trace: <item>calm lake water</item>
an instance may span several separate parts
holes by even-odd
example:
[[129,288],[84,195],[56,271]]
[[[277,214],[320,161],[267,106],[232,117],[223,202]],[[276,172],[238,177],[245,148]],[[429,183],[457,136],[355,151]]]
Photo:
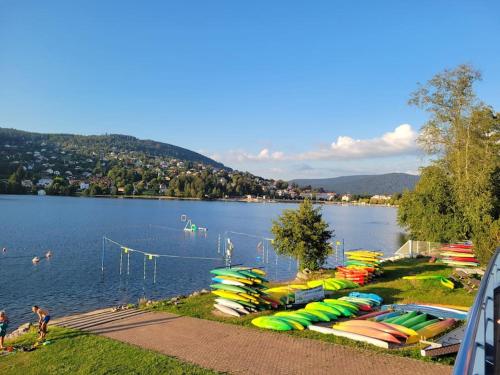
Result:
[[[229,202],[170,201],[21,196],[0,196],[0,248],[7,247],[7,252],[0,255],[0,310],[6,310],[14,327],[18,324],[35,318],[30,311],[30,306],[36,304],[47,307],[55,317],[129,302],[136,302],[141,297],[156,299],[190,292],[208,287],[210,283],[210,269],[224,264],[219,249],[219,237],[229,236],[234,245],[233,263],[265,267],[270,279],[286,279],[295,275],[297,264],[286,257],[277,257],[271,248],[267,253],[258,245],[264,237],[270,237],[269,230],[272,222],[285,208],[294,208],[294,204],[261,204]],[[380,250],[389,255],[399,248],[402,238],[402,230],[396,223],[396,212],[395,208],[325,205],[323,209],[324,217],[335,230],[336,240],[345,240],[345,249],[366,248]],[[146,258],[146,270],[144,273],[144,255],[131,253],[129,260],[129,271],[127,275],[127,254],[123,256],[120,276],[120,248],[110,243],[105,244],[104,272],[101,272],[103,235],[128,247],[152,253],[211,258],[207,259],[159,258],[157,262],[156,283],[154,283],[154,262]],[[183,231],[184,224],[180,219],[184,213],[197,225],[208,229],[207,233],[187,233]],[[49,248],[54,256],[35,265],[30,260],[36,256],[42,257]]]

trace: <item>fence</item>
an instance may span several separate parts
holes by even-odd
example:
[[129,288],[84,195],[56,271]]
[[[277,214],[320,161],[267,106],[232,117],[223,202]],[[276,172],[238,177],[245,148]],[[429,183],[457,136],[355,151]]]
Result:
[[442,245],[441,243],[425,241],[408,240],[407,242],[398,249],[392,257],[386,258],[386,260],[395,260],[405,258],[413,258],[417,256],[433,256],[439,254],[439,249]]
[[454,367],[454,375],[461,375],[500,374],[500,368],[500,329],[499,325],[500,313],[500,248],[498,248],[495,254],[491,259],[486,272],[484,275],[473,305],[470,311],[464,336]]

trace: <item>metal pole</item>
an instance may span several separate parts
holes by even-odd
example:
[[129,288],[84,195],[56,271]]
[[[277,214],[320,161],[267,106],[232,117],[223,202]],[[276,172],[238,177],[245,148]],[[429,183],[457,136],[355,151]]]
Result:
[[342,265],[345,266],[345,246],[344,239],[342,239]]
[[146,278],[146,255],[144,255],[144,263],[143,272],[144,270],[143,276],[143,280],[147,279]]
[[156,277],[157,267],[157,263],[156,258],[157,258],[155,255],[154,260],[154,277],[153,281],[155,285],[156,283]]
[[130,253],[128,250],[127,255],[127,275],[129,275],[130,269]]
[[105,238],[103,235],[102,248],[102,256],[101,267],[101,271],[104,272],[104,262],[105,246]]
[[120,269],[119,273],[121,277],[122,273],[122,267],[123,269],[122,263],[123,253],[123,249],[120,248]]

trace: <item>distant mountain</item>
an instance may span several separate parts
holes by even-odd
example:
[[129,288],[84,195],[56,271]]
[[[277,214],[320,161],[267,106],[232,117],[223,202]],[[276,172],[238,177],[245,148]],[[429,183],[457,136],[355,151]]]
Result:
[[339,193],[364,194],[368,195],[381,194],[388,194],[399,193],[406,189],[413,189],[419,178],[419,176],[402,173],[388,173],[390,174],[372,175],[362,175],[344,176],[332,178],[316,179],[296,179],[289,182],[296,182],[300,187],[309,186],[317,189],[322,188],[327,191]]
[[142,140],[132,136],[116,134],[96,135],[88,135],[90,136],[67,134],[50,134],[29,132],[5,128],[0,128],[0,142],[4,144],[18,145],[23,144],[40,144],[42,143],[56,145],[63,149],[70,149],[87,154],[92,153],[100,155],[115,151],[120,152],[132,152],[141,153],[146,155],[170,158],[184,161],[200,163],[218,168],[224,168],[224,165],[199,153],[177,146],[165,143],[149,140]]

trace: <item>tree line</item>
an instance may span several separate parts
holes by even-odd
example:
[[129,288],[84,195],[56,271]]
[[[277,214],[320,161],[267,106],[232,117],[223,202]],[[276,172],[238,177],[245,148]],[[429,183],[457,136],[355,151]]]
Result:
[[474,86],[481,78],[481,73],[468,65],[461,65],[452,70],[447,70],[436,75],[424,85],[420,86],[412,95],[409,104],[417,106],[429,113],[429,119],[422,128],[418,142],[431,161],[428,166],[421,168],[421,177],[414,190],[405,192],[399,204],[398,220],[401,225],[408,229],[411,237],[415,239],[442,242],[450,242],[472,240],[475,246],[476,255],[486,263],[500,242],[500,114],[490,106],[479,100],[474,90]]

